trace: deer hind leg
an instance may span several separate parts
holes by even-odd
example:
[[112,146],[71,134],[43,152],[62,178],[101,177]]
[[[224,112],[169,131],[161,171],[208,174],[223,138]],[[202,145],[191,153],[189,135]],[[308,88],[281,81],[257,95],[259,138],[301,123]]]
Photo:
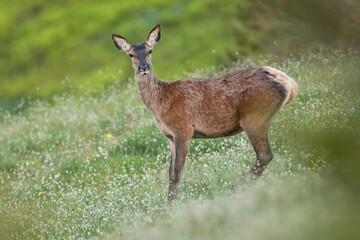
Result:
[[182,174],[183,174],[189,147],[191,137],[187,138],[181,137],[175,138],[174,141],[170,143],[172,155],[169,171],[169,175],[170,181],[169,189],[168,200],[172,200],[176,198],[179,190],[179,186]]
[[266,120],[259,122],[259,119],[254,120],[252,121],[248,121],[241,124],[248,137],[255,151],[256,155],[256,161],[254,165],[245,175],[240,181],[233,186],[233,190],[234,190],[240,187],[245,183],[251,179],[255,179],[261,176],[265,168],[269,163],[272,160],[273,156],[268,140],[268,131],[270,123],[270,118],[266,118]]

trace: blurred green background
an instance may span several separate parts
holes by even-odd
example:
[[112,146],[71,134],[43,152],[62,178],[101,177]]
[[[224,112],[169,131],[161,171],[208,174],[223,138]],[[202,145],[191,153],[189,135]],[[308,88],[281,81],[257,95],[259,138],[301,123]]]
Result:
[[348,47],[357,48],[360,43],[360,21],[359,0],[306,0],[298,1],[276,0],[271,1],[229,0],[218,1],[212,0],[183,1],[177,0],[98,1],[92,0],[71,1],[67,0],[1,0],[0,8],[0,109],[8,109],[20,98],[38,98],[50,100],[53,94],[66,91],[70,88],[77,90],[88,89],[110,84],[115,81],[126,82],[129,77],[133,77],[133,71],[127,57],[115,48],[111,38],[112,32],[121,35],[133,44],[145,41],[149,31],[159,22],[162,27],[162,38],[153,55],[153,62],[156,74],[162,79],[172,80],[176,77],[180,78],[184,76],[184,71],[190,72],[200,67],[226,65],[235,58],[250,57],[255,58],[262,54],[290,55],[305,49],[315,49],[320,47]]

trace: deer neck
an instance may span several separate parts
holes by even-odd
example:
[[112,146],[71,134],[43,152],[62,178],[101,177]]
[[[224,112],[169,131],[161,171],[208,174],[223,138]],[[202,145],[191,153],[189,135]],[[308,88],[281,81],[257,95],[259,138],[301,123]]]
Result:
[[158,78],[155,74],[152,69],[151,69],[148,74],[144,75],[137,73],[135,75],[135,79],[141,99],[145,106],[146,106],[154,115],[158,106],[158,101],[163,91],[162,90],[162,81],[158,79]]

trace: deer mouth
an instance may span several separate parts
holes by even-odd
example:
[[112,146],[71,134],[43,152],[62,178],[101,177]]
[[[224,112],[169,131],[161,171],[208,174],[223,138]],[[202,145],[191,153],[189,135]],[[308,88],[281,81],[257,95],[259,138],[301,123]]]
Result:
[[149,74],[149,70],[145,71],[140,71],[140,74],[145,75]]

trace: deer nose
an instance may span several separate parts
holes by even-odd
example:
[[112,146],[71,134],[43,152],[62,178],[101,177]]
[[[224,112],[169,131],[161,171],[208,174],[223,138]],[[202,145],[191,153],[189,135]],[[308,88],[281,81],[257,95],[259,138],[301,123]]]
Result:
[[146,64],[139,65],[139,71],[148,71],[149,70],[149,66],[146,62]]

